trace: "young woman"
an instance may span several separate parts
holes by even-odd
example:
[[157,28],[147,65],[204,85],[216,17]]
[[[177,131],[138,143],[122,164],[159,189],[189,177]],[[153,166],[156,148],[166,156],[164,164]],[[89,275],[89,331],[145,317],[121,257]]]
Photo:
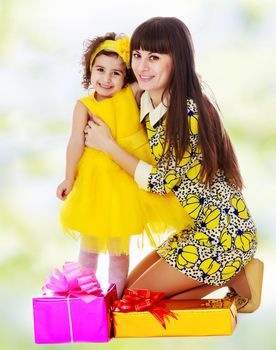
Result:
[[257,235],[256,228],[241,193],[242,181],[236,157],[229,138],[221,122],[218,111],[203,92],[198,76],[195,71],[194,55],[191,35],[184,23],[177,18],[157,17],[144,22],[135,30],[131,40],[132,68],[141,89],[145,91],[141,98],[141,121],[145,125],[152,152],[158,165],[152,166],[132,156],[117,144],[112,137],[107,126],[97,118],[87,129],[86,145],[99,149],[110,155],[114,161],[134,177],[139,186],[147,191],[163,195],[172,192],[190,215],[194,224],[192,228],[172,235],[154,252],[149,255],[133,270],[128,279],[128,287],[136,289],[148,288],[157,291],[165,292],[169,298],[200,298],[223,286],[234,288],[238,308],[240,312],[252,312],[258,308],[261,298],[263,263],[253,257],[257,248]]

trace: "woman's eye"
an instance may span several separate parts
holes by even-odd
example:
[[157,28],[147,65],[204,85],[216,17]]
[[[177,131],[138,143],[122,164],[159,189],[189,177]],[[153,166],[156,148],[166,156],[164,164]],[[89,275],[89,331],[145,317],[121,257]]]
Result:
[[135,58],[139,58],[141,56],[139,55],[141,54],[137,53],[134,52],[132,56]]
[[159,60],[159,56],[156,55],[152,55],[148,58],[152,61]]

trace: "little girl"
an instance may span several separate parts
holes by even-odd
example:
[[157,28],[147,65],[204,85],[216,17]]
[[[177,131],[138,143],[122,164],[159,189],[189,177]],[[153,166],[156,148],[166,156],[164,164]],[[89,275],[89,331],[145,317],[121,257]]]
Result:
[[99,252],[109,252],[109,283],[116,283],[118,297],[122,296],[129,265],[129,236],[147,233],[151,243],[155,245],[154,234],[167,233],[187,227],[191,222],[181,206],[173,195],[169,195],[164,197],[148,193],[138,188],[134,180],[104,153],[84,146],[85,138],[85,128],[89,119],[93,119],[93,115],[97,115],[108,124],[114,137],[120,145],[137,157],[149,163],[154,164],[145,131],[139,121],[139,112],[136,99],[140,92],[137,83],[133,82],[130,67],[130,56],[129,37],[116,37],[115,33],[108,33],[89,42],[83,57],[84,74],[82,83],[85,88],[93,87],[92,93],[87,97],[81,98],[76,104],[73,114],[72,131],[67,149],[67,157],[65,178],[57,189],[57,197],[65,202],[61,210],[61,223],[64,231],[75,237],[80,236],[80,247],[79,262],[86,267],[91,267],[96,271]]

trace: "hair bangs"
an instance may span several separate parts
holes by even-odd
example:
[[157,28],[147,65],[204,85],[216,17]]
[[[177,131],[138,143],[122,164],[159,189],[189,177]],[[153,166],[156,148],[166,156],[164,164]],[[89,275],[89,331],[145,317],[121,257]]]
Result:
[[146,22],[139,26],[134,32],[131,38],[131,51],[135,50],[139,50],[141,49],[146,51],[167,54],[171,53],[171,45],[169,36],[166,30],[163,25],[159,25],[159,20],[148,25]]

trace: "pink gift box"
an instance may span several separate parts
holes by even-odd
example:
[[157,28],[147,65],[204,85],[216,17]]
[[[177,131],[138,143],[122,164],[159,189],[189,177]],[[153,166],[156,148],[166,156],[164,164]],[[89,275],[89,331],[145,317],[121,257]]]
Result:
[[55,296],[42,296],[33,298],[34,332],[35,338],[35,343],[39,344],[58,343],[83,342],[108,342],[111,335],[111,306],[113,301],[117,299],[116,286],[112,284],[104,296],[100,296],[89,302],[86,302],[77,297]]

